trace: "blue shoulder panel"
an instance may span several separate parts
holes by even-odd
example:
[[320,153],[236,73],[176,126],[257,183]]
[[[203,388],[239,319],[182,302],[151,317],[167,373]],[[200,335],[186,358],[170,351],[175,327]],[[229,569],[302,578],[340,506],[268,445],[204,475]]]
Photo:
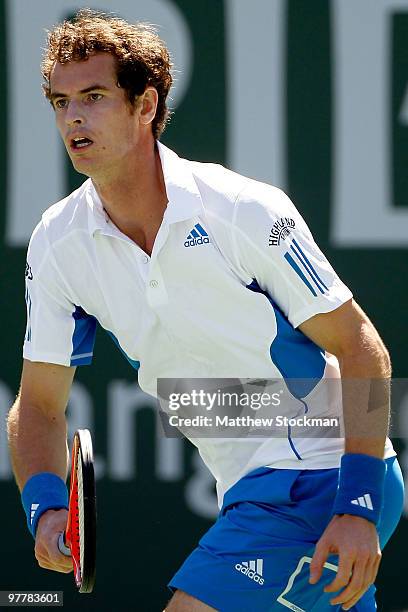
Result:
[[299,330],[294,328],[269,294],[260,288],[256,280],[246,287],[255,292],[263,294],[269,301],[274,311],[277,327],[277,334],[271,345],[270,350],[271,359],[282,375],[292,395],[300,399],[308,395],[319,382],[323,376],[326,363],[324,351]]

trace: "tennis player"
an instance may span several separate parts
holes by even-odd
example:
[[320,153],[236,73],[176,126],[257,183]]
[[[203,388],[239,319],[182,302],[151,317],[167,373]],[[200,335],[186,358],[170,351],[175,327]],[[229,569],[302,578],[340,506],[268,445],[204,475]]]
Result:
[[[346,437],[294,437],[288,424],[284,436],[193,439],[204,461],[217,479],[220,515],[170,582],[173,595],[166,612],[259,612],[285,609],[320,612],[343,609],[361,612],[376,610],[374,587],[382,550],[400,519],[403,495],[401,472],[387,434],[388,398],[383,395],[372,410],[363,383],[390,379],[390,357],[374,327],[320,251],[300,214],[282,191],[231,172],[220,166],[183,160],[159,142],[168,117],[166,98],[172,81],[168,51],[151,28],[82,9],[72,22],[61,23],[51,32],[42,67],[45,94],[50,101],[60,135],[76,170],[89,177],[81,187],[46,211],[31,237],[26,272],[27,326],[20,393],[9,415],[9,434],[13,466],[31,532],[35,538],[35,554],[40,567],[65,572],[70,570],[70,561],[57,551],[58,534],[65,528],[67,509],[67,455],[65,410],[76,366],[91,363],[96,322],[112,335],[133,365],[139,369],[139,384],[148,394],[157,394],[157,378],[221,378],[280,379],[291,393],[291,415],[344,414]],[[327,380],[340,379],[358,381],[359,394],[329,392]],[[255,91],[262,95],[262,84],[255,83]],[[302,378],[303,386],[290,384]]]

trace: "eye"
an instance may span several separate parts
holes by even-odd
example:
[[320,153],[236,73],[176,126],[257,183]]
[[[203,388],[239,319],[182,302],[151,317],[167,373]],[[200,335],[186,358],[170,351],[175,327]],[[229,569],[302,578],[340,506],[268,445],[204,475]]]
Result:
[[65,99],[59,99],[55,101],[54,102],[54,107],[57,109],[61,109],[66,108],[67,104],[67,100]]
[[88,97],[90,101],[95,102],[96,102],[102,99],[103,95],[99,93],[97,93],[93,92],[95,93],[90,93]]

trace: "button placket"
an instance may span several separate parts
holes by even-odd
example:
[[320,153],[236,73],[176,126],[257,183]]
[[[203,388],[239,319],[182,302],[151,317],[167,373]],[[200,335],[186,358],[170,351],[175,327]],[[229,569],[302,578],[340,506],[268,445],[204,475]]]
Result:
[[151,261],[148,278],[146,280],[146,297],[147,301],[151,307],[156,307],[168,303],[168,295],[158,262],[156,258],[155,261]]

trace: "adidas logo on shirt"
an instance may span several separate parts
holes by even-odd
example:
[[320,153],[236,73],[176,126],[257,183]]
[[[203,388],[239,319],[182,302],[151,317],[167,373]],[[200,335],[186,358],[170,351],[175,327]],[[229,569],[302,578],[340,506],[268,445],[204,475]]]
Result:
[[371,497],[368,493],[351,501],[351,504],[356,505],[373,510],[373,507]]
[[250,562],[244,561],[235,565],[235,569],[260,585],[264,585],[263,572],[263,559],[256,559],[258,560],[248,561]]
[[203,244],[210,242],[209,236],[205,230],[200,224],[196,224],[187,237],[186,241],[184,243],[184,247],[190,247]]
[[30,513],[30,524],[32,525],[37,508],[38,510],[39,504],[37,503],[33,503],[31,504]]

